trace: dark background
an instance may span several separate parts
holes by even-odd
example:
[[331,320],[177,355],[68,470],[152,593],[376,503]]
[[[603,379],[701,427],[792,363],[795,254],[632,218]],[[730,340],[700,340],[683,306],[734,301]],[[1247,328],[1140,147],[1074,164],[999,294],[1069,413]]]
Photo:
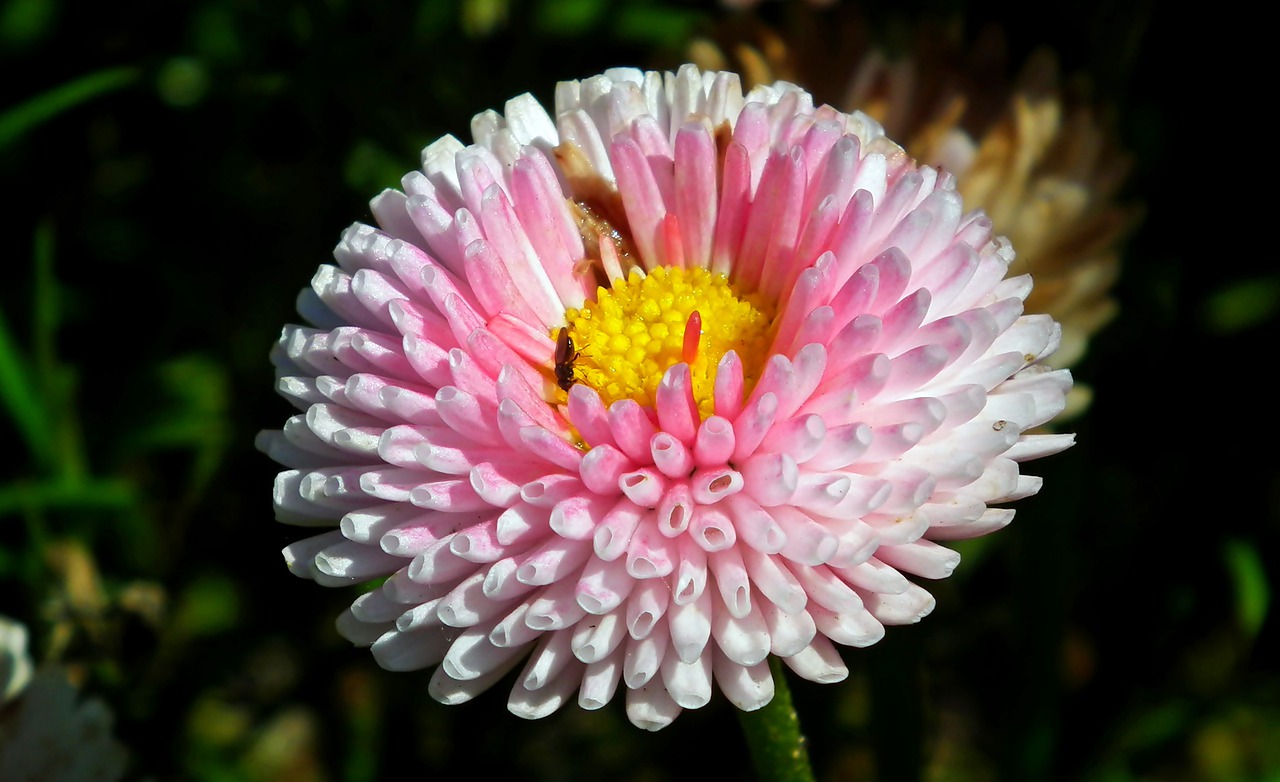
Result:
[[[73,3],[66,0],[2,0],[0,11],[0,178],[5,188],[0,286],[0,431],[12,454],[0,483],[0,612],[29,625],[38,659],[67,666],[88,693],[111,704],[119,738],[132,750],[128,780],[370,780],[492,774],[531,780],[696,778],[708,767],[729,780],[751,775],[732,709],[720,699],[653,736],[629,727],[618,702],[595,714],[571,707],[533,724],[507,714],[505,685],[462,707],[440,707],[425,694],[429,674],[388,674],[336,636],[331,622],[352,596],[290,577],[278,553],[298,532],[273,522],[269,495],[274,466],[251,448],[255,431],[281,425],[290,408],[275,396],[267,353],[301,288],[350,222],[371,220],[366,201],[418,163],[417,150],[444,132],[466,137],[471,115],[527,90],[549,103],[556,80],[585,77],[615,64],[674,67],[690,38],[744,18],[713,3],[576,0],[369,3],[341,0]],[[1271,219],[1232,174],[1267,170],[1269,139],[1240,90],[1270,94],[1269,74],[1234,60],[1250,23],[1229,5],[1185,12],[1152,2],[862,4],[869,29],[890,38],[924,19],[962,19],[966,34],[999,24],[1015,64],[1042,43],[1056,49],[1066,71],[1087,74],[1135,163],[1121,199],[1145,212],[1125,247],[1119,313],[1074,372],[1097,392],[1073,450],[1032,467],[1047,483],[1009,529],[978,546],[954,578],[934,586],[939,608],[918,627],[895,628],[873,649],[845,651],[851,680],[832,687],[792,682],[819,778],[838,780],[1280,780],[1280,624],[1269,604],[1280,542],[1272,383],[1280,277],[1264,234]],[[758,15],[785,30],[796,4],[764,3]]]

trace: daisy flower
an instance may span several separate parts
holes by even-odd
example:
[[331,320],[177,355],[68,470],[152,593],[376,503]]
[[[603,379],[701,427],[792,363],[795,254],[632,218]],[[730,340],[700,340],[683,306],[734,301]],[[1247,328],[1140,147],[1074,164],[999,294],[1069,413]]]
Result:
[[421,168],[371,202],[378,227],[355,224],[298,300],[308,326],[286,326],[273,355],[281,391],[300,411],[278,431],[263,432],[258,446],[283,465],[273,496],[280,521],[324,529],[284,549],[292,572],[327,586],[372,584],[337,621],[339,631],[392,671],[435,667],[428,690],[443,704],[470,700],[518,667],[507,705],[522,718],[544,717],[571,699],[590,710],[622,697],[632,723],[656,730],[720,692],[742,710],[758,709],[773,697],[769,654],[807,680],[836,683],[848,675],[838,647],[873,645],[890,625],[917,622],[935,603],[918,581],[949,576],[960,557],[943,544],[1006,526],[1015,512],[1002,504],[1036,493],[1041,480],[1020,473],[1019,463],[1069,447],[1071,435],[1025,434],[1061,412],[1071,376],[1041,364],[1059,343],[1060,329],[1049,316],[1022,314],[1031,278],[1006,275],[1015,253],[981,212],[965,213],[950,175],[914,163],[868,116],[815,105],[807,92],[785,81],[743,92],[737,75],[685,66],[674,74],[622,69],[558,85],[551,113],[527,94],[474,118],[470,145],[448,135],[424,149]]

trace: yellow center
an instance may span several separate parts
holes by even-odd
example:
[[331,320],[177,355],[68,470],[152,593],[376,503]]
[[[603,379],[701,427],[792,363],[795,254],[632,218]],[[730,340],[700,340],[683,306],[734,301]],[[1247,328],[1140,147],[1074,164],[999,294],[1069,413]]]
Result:
[[646,276],[634,271],[627,279],[616,279],[609,289],[599,287],[596,300],[566,313],[569,335],[578,354],[572,365],[574,382],[585,383],[596,390],[606,406],[622,399],[632,399],[643,405],[652,405],[656,388],[668,367],[687,361],[685,331],[693,312],[700,313],[701,331],[690,367],[695,399],[703,419],[713,413],[713,395],[717,365],[726,351],[735,350],[742,362],[747,393],[757,380],[772,339],[773,308],[755,295],[739,296],[725,276],[700,268],[657,267]]

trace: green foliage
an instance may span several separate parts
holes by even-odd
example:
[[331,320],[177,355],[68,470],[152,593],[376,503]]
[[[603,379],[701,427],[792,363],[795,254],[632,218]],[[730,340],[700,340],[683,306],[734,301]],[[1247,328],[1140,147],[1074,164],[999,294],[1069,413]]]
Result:
[[240,617],[240,600],[237,587],[228,574],[218,573],[200,576],[188,583],[179,597],[171,618],[175,633],[180,637],[191,639],[220,635],[234,628]]
[[582,34],[596,26],[607,17],[610,4],[609,0],[540,0],[537,4],[536,17],[539,30],[551,35],[570,36]]
[[1280,275],[1270,274],[1265,276],[1235,281],[1220,289],[1207,299],[1204,306],[1204,315],[1210,330],[1222,334],[1233,334],[1275,320],[1280,311]]
[[196,105],[205,98],[209,88],[209,71],[199,59],[188,57],[176,57],[171,59],[160,68],[157,78],[157,90],[162,100],[174,108],[184,108]]
[[1235,593],[1235,611],[1238,624],[1248,637],[1253,638],[1260,632],[1267,618],[1271,592],[1265,565],[1256,545],[1248,540],[1232,539],[1224,543],[1223,553],[1226,569],[1231,578]]
[[5,0],[0,5],[0,47],[11,47],[20,51],[34,46],[50,33],[59,11],[59,3],[54,0]]
[[118,67],[93,72],[37,95],[18,105],[0,112],[0,148],[7,146],[49,120],[81,104],[127,87],[137,80],[139,73],[137,69],[129,67]]

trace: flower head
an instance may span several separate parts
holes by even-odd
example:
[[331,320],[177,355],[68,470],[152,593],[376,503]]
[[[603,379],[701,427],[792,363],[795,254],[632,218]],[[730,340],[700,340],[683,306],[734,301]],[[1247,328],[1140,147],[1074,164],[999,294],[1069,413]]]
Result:
[[1060,412],[1071,378],[1040,364],[1059,342],[1059,327],[1046,315],[1021,315],[1031,279],[1005,276],[1014,253],[981,213],[965,214],[949,175],[915,165],[867,116],[814,106],[807,92],[783,82],[742,93],[737,76],[685,67],[673,75],[621,69],[558,87],[553,115],[526,94],[473,120],[471,146],[447,136],[425,148],[422,169],[371,202],[380,227],[352,226],[299,301],[310,327],[286,326],[274,356],[281,391],[302,411],[258,444],[287,468],[275,482],[277,516],[290,524],[334,527],[284,550],[293,572],[330,586],[386,579],[357,599],[338,622],[340,632],[395,671],[436,666],[429,692],[445,704],[467,701],[522,664],[508,707],[522,717],[543,717],[574,696],[583,708],[599,708],[622,689],[631,721],[654,730],[721,691],[739,708],[756,709],[773,697],[766,657],[773,653],[803,678],[830,683],[847,675],[836,645],[866,646],[883,637],[884,625],[916,622],[934,607],[931,595],[910,579],[947,577],[959,555],[937,542],[975,536],[1006,526],[1014,511],[992,505],[1034,494],[1040,480],[1019,474],[1019,462],[1067,448],[1071,436],[1023,434]]

